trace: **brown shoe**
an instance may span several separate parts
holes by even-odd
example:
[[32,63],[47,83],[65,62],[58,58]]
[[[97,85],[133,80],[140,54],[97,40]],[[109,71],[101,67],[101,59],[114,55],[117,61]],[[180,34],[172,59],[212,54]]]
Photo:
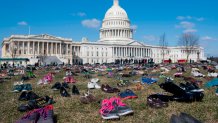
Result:
[[90,103],[87,97],[85,96],[81,96],[80,98],[80,102],[84,104],[89,104]]
[[86,97],[90,103],[92,102],[96,102],[97,101],[96,97],[89,93]]

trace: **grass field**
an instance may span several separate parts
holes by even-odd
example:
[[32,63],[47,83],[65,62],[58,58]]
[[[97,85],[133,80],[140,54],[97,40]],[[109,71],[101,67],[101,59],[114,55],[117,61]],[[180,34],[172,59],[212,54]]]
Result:
[[[59,91],[52,91],[51,88],[52,84],[50,85],[36,85],[37,81],[44,75],[50,71],[39,70],[34,72],[38,78],[30,80],[25,83],[31,83],[33,87],[33,91],[37,94],[41,96],[48,95],[52,95],[56,102],[54,105],[54,112],[58,123],[98,123],[102,122],[139,123],[169,123],[169,120],[172,114],[179,114],[180,112],[184,112],[190,114],[196,118],[206,123],[218,123],[218,98],[215,94],[215,88],[205,89],[205,96],[202,102],[185,103],[173,102],[169,102],[169,107],[160,109],[153,109],[147,106],[146,101],[148,95],[156,93],[162,93],[165,91],[159,88],[158,83],[164,82],[161,79],[159,82],[149,86],[145,85],[144,89],[140,91],[134,91],[138,95],[138,99],[127,100],[123,101],[134,110],[134,116],[129,116],[121,117],[121,119],[117,121],[105,121],[101,118],[99,114],[100,104],[96,102],[91,104],[81,104],[79,100],[79,96],[63,97],[60,96]],[[13,93],[11,92],[14,82],[20,80],[19,75],[6,82],[0,84],[0,123],[13,123],[25,114],[17,111],[17,107],[21,104],[26,102],[17,101],[21,93]],[[80,75],[75,77],[78,81],[75,85],[77,86],[81,93],[87,92],[87,82],[90,81],[86,79]],[[114,96],[118,94],[107,94],[100,90],[92,90],[91,92],[100,100]],[[116,87],[117,80],[113,78],[99,77],[101,85],[106,83],[112,86]],[[62,79],[65,73],[64,71],[59,72],[61,73],[56,74],[53,83],[58,82],[62,82]],[[136,76],[129,78],[130,80],[135,79],[140,79],[142,76]],[[136,85],[132,84],[133,85],[119,89],[124,90],[127,88],[132,88]],[[176,70],[169,72],[168,76],[171,76]],[[181,79],[175,79],[176,84],[181,81]],[[189,77],[190,71],[184,74]],[[208,80],[205,79],[201,79],[205,82],[204,83]],[[93,77],[98,77],[94,73]],[[72,94],[71,90],[67,91]],[[72,87],[72,85],[69,86]]]

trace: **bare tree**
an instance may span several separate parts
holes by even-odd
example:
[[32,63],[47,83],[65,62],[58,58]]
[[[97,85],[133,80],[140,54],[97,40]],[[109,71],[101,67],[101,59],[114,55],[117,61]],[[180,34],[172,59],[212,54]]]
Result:
[[166,53],[167,45],[168,47],[168,42],[166,41],[166,37],[165,32],[164,34],[160,36],[159,44],[161,48],[161,50],[162,62],[164,62],[165,57]]
[[13,67],[14,67],[14,59],[16,58],[17,54],[17,47],[15,43],[16,42],[11,42],[9,45],[9,50],[12,60],[13,65],[12,63]]
[[187,57],[186,58],[187,63],[189,59],[189,57],[190,55],[192,50],[197,46],[198,46],[199,42],[199,36],[196,35],[192,33],[186,33],[182,34],[179,40],[179,44],[182,46],[184,46],[185,52]]

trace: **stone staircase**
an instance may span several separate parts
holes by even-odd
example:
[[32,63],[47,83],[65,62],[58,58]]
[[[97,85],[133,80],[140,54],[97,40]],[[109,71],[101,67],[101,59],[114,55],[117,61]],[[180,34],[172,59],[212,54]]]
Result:
[[54,62],[58,64],[62,64],[63,63],[62,60],[61,60],[56,56],[46,56],[44,60],[44,63],[49,64],[54,63]]

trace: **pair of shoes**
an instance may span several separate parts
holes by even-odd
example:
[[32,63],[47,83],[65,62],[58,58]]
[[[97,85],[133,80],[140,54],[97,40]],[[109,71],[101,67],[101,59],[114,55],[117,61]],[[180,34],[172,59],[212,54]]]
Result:
[[151,107],[152,108],[157,108],[168,107],[168,103],[170,99],[170,97],[165,95],[157,94],[152,94],[154,95],[149,95],[151,96],[147,97],[147,105]]
[[25,101],[37,99],[40,97],[38,95],[31,91],[27,93],[25,90],[24,92],[22,92],[18,100],[21,101]]
[[118,94],[119,97],[124,100],[129,99],[131,99],[138,98],[138,97],[132,90],[128,89],[125,90],[125,91]]
[[88,89],[100,89],[101,88],[98,84],[97,82],[99,82],[99,79],[97,78],[91,79],[91,82],[88,82],[88,86],[87,84]]
[[70,88],[68,84],[69,83],[64,82],[61,84],[60,82],[56,82],[52,87],[51,89],[55,91],[60,90],[61,87],[68,88]]
[[98,101],[97,100],[95,96],[93,95],[88,91],[88,92],[84,94],[85,95],[80,97],[80,102],[84,104],[89,104],[90,103]]
[[113,97],[109,99],[104,99],[101,104],[101,106],[100,113],[102,118],[106,120],[117,119],[118,119],[122,116],[129,115],[134,113],[132,109],[122,102],[120,98]]
[[53,116],[54,118],[53,106],[51,105],[47,105],[49,106],[46,106],[42,108],[36,109],[32,111],[30,111],[25,115],[17,121],[15,122],[18,123],[54,123]]
[[172,93],[174,95],[172,96],[171,97],[172,101],[186,102],[201,101],[203,99],[204,95],[202,92],[193,92],[185,90],[179,86],[175,84],[172,82],[166,82],[164,83],[163,83],[159,85],[160,87],[161,88],[168,92]]
[[188,114],[182,112],[182,114],[181,112],[179,116],[178,116],[174,114],[172,115],[170,119],[170,123],[203,123],[192,116]]
[[12,92],[13,92],[17,93],[23,91],[21,92],[25,91],[29,91],[33,89],[32,88],[31,84],[23,84],[19,85],[14,85]]
[[[70,97],[70,95],[64,86],[63,85],[60,89],[60,92],[61,96],[66,97]],[[74,95],[79,95],[80,94],[78,88],[74,85],[73,84],[72,93]]]
[[117,88],[110,87],[108,84],[104,85],[104,83],[101,87],[101,90],[107,93],[114,93],[119,92],[121,91]]

